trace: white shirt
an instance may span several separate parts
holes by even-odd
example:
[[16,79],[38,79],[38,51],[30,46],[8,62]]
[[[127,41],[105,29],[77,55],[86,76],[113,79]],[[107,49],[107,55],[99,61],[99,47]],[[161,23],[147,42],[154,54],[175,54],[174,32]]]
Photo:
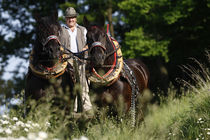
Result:
[[77,32],[77,28],[75,28],[73,32],[71,29],[68,29],[68,32],[70,36],[70,41],[71,45],[70,43],[71,48],[71,50],[70,48],[71,52],[76,53],[78,52],[78,47],[76,38]]
[[[71,48],[70,46],[71,50],[70,48],[71,52],[76,53],[78,52],[78,46],[76,37],[77,35],[77,28],[73,29],[75,30],[73,31],[68,27],[65,25],[63,26],[67,29],[70,36],[69,41],[70,39],[70,44]],[[86,37],[87,31],[85,28],[84,33],[84,38],[86,42]],[[78,24],[75,25],[78,26]]]

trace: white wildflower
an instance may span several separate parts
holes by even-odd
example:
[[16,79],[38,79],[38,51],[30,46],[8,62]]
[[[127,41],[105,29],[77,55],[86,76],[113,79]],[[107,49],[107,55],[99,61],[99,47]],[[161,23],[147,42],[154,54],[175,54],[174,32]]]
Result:
[[37,123],[32,123],[32,126],[35,127],[39,127],[41,126]]
[[46,127],[50,127],[51,124],[48,122],[46,122],[45,125]]
[[12,128],[10,129],[15,130],[19,130],[19,127],[18,127],[14,125],[10,127]]
[[201,118],[199,118],[197,121],[197,123],[201,123],[199,124],[204,123],[204,120]]
[[199,138],[196,138],[196,140],[199,140]]
[[210,132],[207,132],[207,135],[210,135]]
[[30,130],[28,128],[24,128],[24,131],[28,132]]
[[18,126],[22,126],[20,125],[24,122],[20,121],[17,121],[16,124]]
[[26,127],[31,128],[31,125],[27,123],[28,124],[25,124]]
[[28,124],[32,124],[32,121],[27,121]]
[[37,137],[35,133],[29,133],[27,137],[29,140],[33,140],[37,138],[35,137]]
[[35,140],[44,140],[42,138],[38,137],[36,137]]
[[45,139],[49,136],[48,135],[46,132],[40,131],[38,134],[39,137],[43,139]]
[[0,133],[3,133],[4,131],[4,129],[0,127]]
[[8,128],[8,129],[5,130],[5,131],[7,134],[11,134],[12,132],[12,130]]
[[18,118],[17,117],[13,117],[12,121],[13,120],[14,121],[18,121]]
[[17,139],[20,140],[26,140],[28,139],[22,136],[19,138]]
[[17,121],[16,124],[18,126],[25,127],[25,124],[21,121]]
[[9,121],[5,120],[6,121],[1,120],[2,124],[9,124]]
[[1,116],[4,117],[2,118],[9,119],[8,115],[5,114]]
[[88,140],[88,138],[84,136],[82,136],[78,139],[81,140]]

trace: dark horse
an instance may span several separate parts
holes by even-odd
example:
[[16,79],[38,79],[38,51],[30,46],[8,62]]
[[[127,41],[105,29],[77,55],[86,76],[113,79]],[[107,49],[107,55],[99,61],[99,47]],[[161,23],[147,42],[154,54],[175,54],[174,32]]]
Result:
[[[72,105],[75,97],[72,93],[74,84],[73,83],[73,79],[71,73],[67,67],[69,67],[66,58],[67,57],[64,52],[64,49],[61,44],[59,36],[62,32],[60,24],[58,22],[58,16],[56,12],[52,16],[44,17],[35,16],[36,22],[36,38],[34,46],[30,56],[30,64],[26,78],[25,93],[25,98],[27,102],[28,98],[38,100],[44,97],[52,97],[56,99],[62,99],[58,103],[54,103],[60,105],[64,108],[69,111],[71,103]],[[59,98],[64,96],[64,99]],[[50,91],[50,93],[47,92]]]
[[88,74],[90,81],[95,85],[92,90],[97,94],[96,103],[99,107],[110,105],[108,106],[114,106],[119,108],[119,100],[121,97],[124,106],[123,107],[125,114],[131,111],[132,118],[135,123],[135,116],[137,113],[138,117],[142,117],[141,110],[140,108],[136,111],[138,105],[137,96],[143,93],[143,90],[147,88],[148,85],[149,73],[145,65],[139,60],[135,59],[131,59],[123,60],[121,50],[119,45],[116,40],[111,37],[101,26],[94,25],[90,25],[88,20],[84,17],[84,24],[88,31],[87,34],[87,42],[89,49],[89,56],[90,60],[89,62],[87,76]]

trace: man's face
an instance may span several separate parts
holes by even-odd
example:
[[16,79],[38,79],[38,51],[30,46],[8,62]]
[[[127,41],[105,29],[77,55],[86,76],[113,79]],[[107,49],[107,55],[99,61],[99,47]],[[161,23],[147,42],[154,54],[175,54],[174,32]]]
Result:
[[66,17],[66,22],[67,26],[71,28],[71,27],[75,27],[77,22],[77,18],[75,17]]

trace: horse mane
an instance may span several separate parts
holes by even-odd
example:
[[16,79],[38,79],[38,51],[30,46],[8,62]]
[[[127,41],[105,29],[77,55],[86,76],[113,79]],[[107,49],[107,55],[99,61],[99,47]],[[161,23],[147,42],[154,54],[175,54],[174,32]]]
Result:
[[35,20],[37,21],[36,24],[36,41],[40,43],[44,42],[45,40],[43,39],[45,39],[50,35],[59,35],[56,33],[59,29],[60,32],[61,28],[61,27],[57,19],[56,19],[52,16],[47,16],[43,17],[40,17],[42,18]]
[[35,43],[33,47],[33,62],[31,62],[35,65],[39,63],[39,59],[41,58],[44,53],[49,53],[50,49],[49,47],[46,47],[43,45],[47,38],[48,37],[51,35],[54,35],[59,36],[61,30],[61,26],[58,21],[58,18],[56,14],[54,14],[50,16],[46,16],[42,17],[38,16],[35,17],[36,21],[35,31],[36,35]]
[[96,31],[100,32],[106,35],[106,40],[107,44],[105,44],[106,50],[107,48],[107,53],[111,53],[109,52],[113,51],[112,44],[110,41],[109,37],[104,28],[105,27],[103,27],[99,24],[93,23],[93,25],[92,23],[90,27],[88,27],[88,30],[91,30],[96,29]]

